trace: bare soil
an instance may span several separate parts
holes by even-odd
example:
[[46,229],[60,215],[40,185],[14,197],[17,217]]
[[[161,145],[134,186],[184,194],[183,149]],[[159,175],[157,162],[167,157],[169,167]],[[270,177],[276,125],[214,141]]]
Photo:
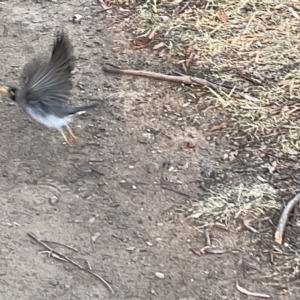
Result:
[[[74,85],[71,105],[84,105],[103,99],[104,107],[79,117],[71,124],[81,143],[79,147],[66,147],[60,134],[33,122],[25,113],[3,96],[1,100],[0,167],[0,246],[0,298],[12,300],[73,299],[251,299],[236,289],[236,283],[251,291],[269,294],[274,299],[299,299],[299,288],[282,281],[272,282],[274,267],[270,262],[269,251],[263,250],[272,248],[272,237],[269,231],[264,242],[262,236],[248,231],[240,224],[229,231],[210,229],[214,245],[226,250],[226,253],[197,256],[189,250],[205,247],[203,230],[186,219],[193,202],[200,201],[206,192],[199,182],[200,174],[217,174],[234,184],[235,175],[229,172],[229,165],[220,163],[226,141],[210,139],[204,134],[206,127],[219,117],[204,112],[193,119],[189,119],[190,108],[185,106],[188,95],[177,91],[177,87],[147,79],[114,76],[103,73],[101,66],[108,61],[126,67],[149,66],[159,72],[161,62],[147,52],[135,52],[129,49],[129,34],[123,30],[124,21],[115,19],[113,15],[98,12],[102,9],[91,1],[26,1],[12,0],[0,2],[3,30],[1,34],[0,77],[2,84],[18,85],[22,69],[25,63],[37,56],[50,54],[54,32],[63,25],[74,45],[77,66],[73,78]],[[27,232],[33,232],[38,238],[75,247],[77,252],[53,243],[49,245],[83,266],[88,267],[107,281],[114,290],[114,295],[96,278],[67,262],[61,261],[44,252],[45,248],[28,237]],[[74,24],[68,20],[76,13],[83,15],[81,24]],[[200,146],[189,149],[184,145],[188,140]],[[162,273],[164,278],[157,278],[156,272]]]

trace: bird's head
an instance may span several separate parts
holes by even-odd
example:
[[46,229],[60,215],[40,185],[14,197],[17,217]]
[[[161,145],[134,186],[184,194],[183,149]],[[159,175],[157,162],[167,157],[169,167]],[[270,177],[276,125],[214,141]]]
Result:
[[16,97],[16,94],[18,89],[14,87],[8,86],[4,87],[0,87],[0,92],[7,94],[9,95],[7,96],[9,96],[11,100],[15,101]]

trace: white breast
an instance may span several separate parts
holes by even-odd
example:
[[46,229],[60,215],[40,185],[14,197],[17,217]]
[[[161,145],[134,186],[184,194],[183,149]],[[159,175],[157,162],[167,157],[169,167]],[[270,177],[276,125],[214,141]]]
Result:
[[64,118],[60,118],[54,115],[41,116],[41,115],[36,113],[29,107],[27,107],[26,110],[29,115],[36,121],[50,128],[54,128],[58,130],[60,130],[60,128],[67,126],[67,124],[71,121],[71,117],[69,116],[68,116]]

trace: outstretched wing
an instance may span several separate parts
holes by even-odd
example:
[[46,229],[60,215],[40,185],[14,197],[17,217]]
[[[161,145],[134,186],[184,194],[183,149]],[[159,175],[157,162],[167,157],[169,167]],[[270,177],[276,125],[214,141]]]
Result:
[[71,76],[71,72],[74,67],[74,58],[71,45],[68,39],[64,33],[59,33],[55,40],[50,61],[47,64],[39,63],[36,61],[32,63],[36,64],[28,67],[27,81],[23,89],[27,103],[30,104],[40,101],[45,103],[50,102],[63,102],[68,100],[70,94],[70,90],[72,86],[70,78]]

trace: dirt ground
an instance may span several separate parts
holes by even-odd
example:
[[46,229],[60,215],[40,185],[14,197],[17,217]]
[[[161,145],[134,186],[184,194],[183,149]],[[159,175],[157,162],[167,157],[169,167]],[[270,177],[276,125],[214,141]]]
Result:
[[[263,250],[273,245],[269,231],[264,243],[260,237],[239,225],[229,231],[214,229],[210,232],[215,244],[228,251],[222,254],[196,256],[189,248],[204,248],[204,234],[202,229],[185,220],[192,203],[199,200],[206,193],[200,183],[200,174],[214,172],[231,178],[228,165],[220,163],[224,148],[223,141],[215,141],[204,134],[204,129],[218,117],[204,112],[192,120],[180,116],[189,114],[189,108],[185,106],[186,97],[170,84],[157,82],[147,79],[114,76],[103,73],[102,66],[106,61],[126,67],[135,67],[142,63],[158,69],[160,62],[146,52],[129,51],[129,34],[123,30],[123,23],[107,13],[96,13],[101,9],[90,1],[12,1],[0,1],[1,24],[5,26],[1,35],[0,78],[2,84],[18,85],[22,68],[33,56],[50,54],[54,31],[62,25],[68,33],[77,58],[71,104],[87,104],[103,99],[105,104],[101,109],[78,117],[72,126],[80,140],[80,147],[68,147],[63,144],[60,134],[35,123],[5,97],[1,98],[0,167],[1,221],[0,242],[1,248],[0,287],[1,299],[32,299],[186,299],[251,299],[236,289],[236,283],[251,291],[269,294],[274,299],[298,299],[299,287],[285,282],[274,283],[269,280],[274,274],[274,266],[270,263],[269,252]],[[44,240],[56,242],[76,248],[78,252],[53,243],[49,244],[54,249],[63,253],[84,267],[89,267],[111,285],[114,294],[98,279],[67,262],[61,261],[44,252],[46,249],[28,236],[30,232]],[[83,16],[81,24],[74,24],[68,20],[77,12]],[[201,147],[188,149],[182,145],[189,139]]]

